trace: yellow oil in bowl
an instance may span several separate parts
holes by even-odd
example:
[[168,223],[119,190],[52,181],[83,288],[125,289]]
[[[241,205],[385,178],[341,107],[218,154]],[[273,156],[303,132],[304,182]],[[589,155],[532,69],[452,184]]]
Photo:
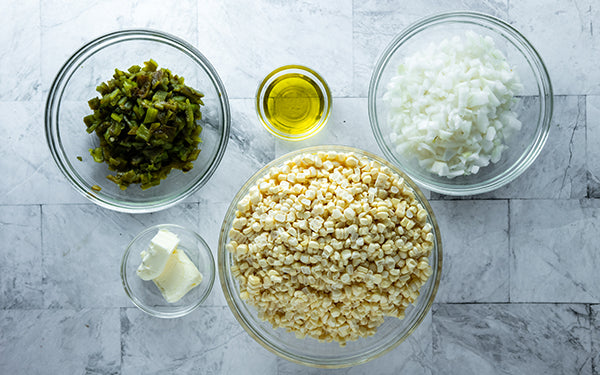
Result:
[[320,120],[323,115],[325,104],[324,96],[315,82],[305,75],[296,73],[290,73],[276,79],[266,90],[264,100],[265,113],[267,120],[276,128],[283,133],[294,135],[304,133],[314,126]]
[[257,110],[261,121],[267,130],[280,138],[288,140],[300,140],[305,139],[315,134],[324,126],[328,119],[330,111],[331,96],[325,81],[313,71],[304,67],[294,65],[280,68],[268,75],[260,86],[257,95]]

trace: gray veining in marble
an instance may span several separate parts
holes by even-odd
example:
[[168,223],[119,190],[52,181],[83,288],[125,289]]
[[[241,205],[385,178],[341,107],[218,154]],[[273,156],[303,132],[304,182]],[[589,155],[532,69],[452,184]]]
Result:
[[91,2],[79,2],[73,3],[57,0],[39,1],[42,13],[42,38],[41,57],[43,62],[41,71],[43,88],[46,94],[59,69],[65,61],[74,51],[93,39],[109,32],[121,29],[142,28],[158,29],[190,41],[194,44],[198,37],[196,2],[192,1],[179,1],[176,6],[166,12],[164,3],[158,0],[152,0],[143,2],[114,0]]
[[439,373],[466,374],[591,374],[591,358],[590,317],[588,309],[585,305],[573,304],[566,305],[562,304],[491,304],[487,305],[471,304],[448,304],[434,306],[433,340],[434,366]]
[[600,37],[594,26],[600,15],[597,0],[588,0],[568,2],[558,0],[549,0],[542,3],[535,1],[510,1],[509,14],[509,22],[523,33],[541,55],[551,76],[555,95],[565,95],[600,94],[600,71],[595,64],[600,58]]
[[600,305],[591,305],[591,342],[592,364],[592,373],[596,374],[600,373]]
[[515,200],[510,202],[510,234],[511,238],[510,261],[511,282],[510,295],[512,302],[557,302],[600,303],[600,274],[598,270],[600,255],[598,251],[600,203],[598,200]]
[[6,309],[19,309],[42,308],[42,258],[40,250],[41,246],[41,211],[39,206],[0,206],[0,237],[6,250],[0,253],[0,306]]
[[6,309],[0,310],[0,373],[7,374],[73,374],[77,373],[98,374],[120,374],[121,357],[120,352],[120,333],[119,310],[113,309],[63,309],[27,310],[16,310]]
[[588,193],[590,198],[600,198],[600,163],[597,161],[600,160],[600,147],[597,146],[600,144],[600,96],[588,96],[586,103],[586,118],[587,122],[586,133],[586,146],[587,156],[586,160],[587,174],[587,183]]
[[[570,374],[600,375],[600,255],[598,217],[600,213],[600,41],[600,7],[595,0],[560,1],[454,0],[397,1],[307,0],[296,1],[262,0],[252,2],[180,0],[172,7],[159,0],[119,0],[71,2],[56,0],[0,1],[0,66],[0,130],[3,142],[0,151],[0,359],[0,374],[156,374],[160,373],[219,374]],[[534,165],[511,184],[488,194],[458,199],[427,192],[441,228],[444,250],[442,281],[432,310],[410,338],[383,356],[363,365],[328,371],[297,365],[268,351],[248,336],[229,310],[217,276],[213,290],[203,306],[182,319],[156,319],[140,311],[125,297],[118,270],[125,246],[143,228],[168,221],[190,227],[204,237],[216,258],[222,220],[233,196],[249,177],[277,156],[308,146],[326,144],[353,145],[382,156],[369,126],[367,93],[373,67],[387,44],[404,27],[435,12],[463,9],[479,11],[500,17],[521,31],[540,53],[550,73],[555,92],[554,115],[548,142]],[[165,31],[189,41],[209,59],[225,84],[231,105],[231,134],[224,158],[210,181],[185,201],[163,212],[140,215],[116,213],[93,205],[71,187],[54,164],[46,144],[43,120],[46,96],[56,74],[67,58],[87,41],[111,31],[144,27]],[[304,64],[318,71],[332,88],[333,106],[329,124],[316,137],[296,144],[278,140],[263,129],[256,116],[254,97],[259,82],[273,69],[284,64]]]
[[498,198],[526,198],[577,199],[587,197],[587,185],[585,169],[585,117],[586,112],[585,98],[581,96],[555,96],[554,101],[554,113],[549,137],[541,153],[532,166],[518,178],[510,184],[490,194]]
[[[132,306],[124,293],[119,272],[120,262],[124,249],[134,236],[148,226],[163,223],[173,223],[188,227],[195,228],[198,224],[198,204],[179,205],[170,210],[144,215],[119,215],[93,205],[88,204],[63,206],[49,205],[43,207],[42,233],[43,237],[43,278],[44,300],[45,308],[91,308]],[[106,272],[112,268],[113,272]]]
[[38,101],[42,99],[41,86],[41,73],[40,54],[41,44],[40,37],[41,33],[39,0],[24,0],[17,6],[6,1],[1,2],[3,20],[0,24],[0,42],[3,52],[0,56],[0,64],[3,68],[0,72],[0,78],[3,88],[0,92],[0,101]]
[[[218,247],[219,237],[225,214],[231,202],[219,202],[204,200],[200,200],[198,209],[199,223],[196,230],[205,240],[209,246],[216,261],[218,252]],[[210,295],[207,299],[204,304],[208,306],[226,306],[227,304],[220,283],[219,273],[217,269],[217,274],[215,278],[215,283],[212,291]]]
[[250,374],[271,373],[275,370],[277,363],[274,356],[260,347],[241,327],[226,307],[201,307],[195,313],[179,319],[162,319],[151,317],[136,309],[120,309],[122,344],[122,374],[142,374],[187,373],[198,371],[204,374],[223,374],[246,373]]
[[430,0],[414,2],[407,2],[371,0],[367,1],[355,2],[354,17],[354,68],[355,91],[361,96],[367,96],[370,79],[374,67],[387,45],[392,42],[394,36],[413,23],[425,17],[440,12],[463,10],[468,10],[484,12],[505,19],[507,15],[507,1],[475,1],[471,0],[455,1],[442,1]]
[[261,0],[245,3],[241,12],[238,2],[229,0],[225,1],[212,0],[199,3],[198,10],[199,47],[216,65],[231,98],[253,98],[260,83],[267,74],[282,65],[293,64],[305,65],[313,69],[325,78],[334,96],[352,96],[352,86],[349,78],[352,74],[352,0],[293,2]]
[[443,257],[442,277],[436,301],[453,303],[460,302],[508,302],[509,290],[509,280],[508,217],[508,202],[504,201],[435,201],[431,203],[442,233]]
[[67,203],[86,202],[82,197],[71,188],[51,158],[50,150],[47,146],[43,126],[43,102],[4,102],[0,101],[0,109],[4,116],[0,124],[0,130],[6,137],[7,142],[0,150],[0,170],[9,172],[0,181],[0,204],[6,204]]

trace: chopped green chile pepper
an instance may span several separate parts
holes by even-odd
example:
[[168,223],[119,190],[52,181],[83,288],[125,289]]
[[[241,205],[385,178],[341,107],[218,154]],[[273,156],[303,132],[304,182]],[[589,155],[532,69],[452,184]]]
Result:
[[158,114],[158,109],[151,107],[147,109],[143,123],[145,124],[148,123],[155,121],[156,117]]
[[89,100],[88,104],[93,113],[82,118],[88,133],[96,132],[101,146],[89,150],[95,162],[108,164],[109,170],[116,172],[106,177],[124,190],[131,184],[139,184],[143,190],[160,184],[161,180],[166,178],[172,169],[179,169],[185,172],[191,170],[200,152],[199,145],[201,141],[200,134],[203,128],[197,123],[201,118],[200,108],[203,104],[202,100],[203,94],[184,84],[184,78],[173,74],[167,69],[158,69],[158,64],[154,60],[144,61],[144,66],[134,65],[124,71],[116,69],[112,79],[97,86],[96,90],[101,96]]
[[100,162],[100,163],[104,161],[103,153],[101,148],[99,147],[97,147],[97,148],[89,150],[95,162]]
[[147,142],[150,140],[151,134],[149,129],[145,127],[143,123],[142,125],[139,126],[136,132],[136,136],[142,139]]

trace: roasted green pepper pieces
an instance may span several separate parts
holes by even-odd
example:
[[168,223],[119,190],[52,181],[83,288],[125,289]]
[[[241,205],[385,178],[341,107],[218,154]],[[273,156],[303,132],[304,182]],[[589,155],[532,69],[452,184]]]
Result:
[[124,190],[131,184],[140,184],[142,190],[157,185],[167,176],[172,169],[179,169],[186,172],[193,168],[192,162],[197,159],[199,152],[200,134],[203,128],[197,123],[201,118],[200,108],[203,104],[202,100],[203,94],[184,84],[184,78],[173,74],[167,69],[158,69],[158,65],[153,59],[145,62],[143,68],[137,65],[130,67],[126,72],[116,69],[112,79],[107,82],[102,82],[96,89],[102,96],[93,98],[87,102],[94,113],[83,118],[88,133],[95,132],[100,141],[100,146],[89,150],[91,155],[96,162],[106,162],[110,170],[115,171],[115,175],[106,176]]

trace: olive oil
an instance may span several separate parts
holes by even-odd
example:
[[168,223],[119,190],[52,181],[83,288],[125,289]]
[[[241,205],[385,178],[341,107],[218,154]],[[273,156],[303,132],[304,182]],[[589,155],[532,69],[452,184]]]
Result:
[[263,102],[264,110],[264,114],[268,122],[278,131],[285,134],[294,135],[302,134],[308,132],[322,120],[326,107],[326,100],[322,91],[317,84],[309,77],[300,73],[290,73],[281,76],[276,79],[266,88]]

